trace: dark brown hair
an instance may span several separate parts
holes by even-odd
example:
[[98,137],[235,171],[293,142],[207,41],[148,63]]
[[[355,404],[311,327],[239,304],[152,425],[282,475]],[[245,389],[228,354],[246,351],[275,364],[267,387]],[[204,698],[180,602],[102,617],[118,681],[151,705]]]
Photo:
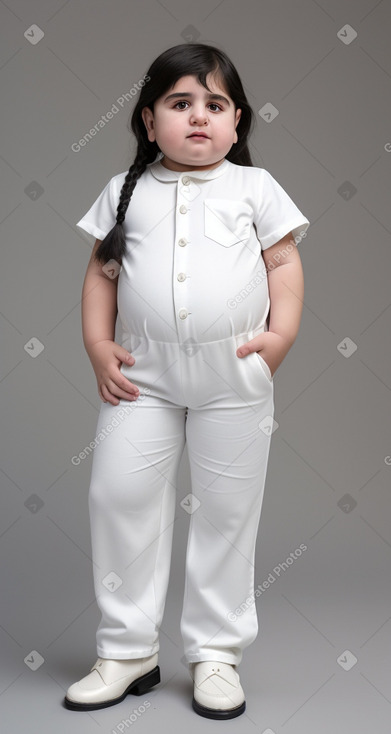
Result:
[[121,190],[117,210],[116,223],[100,244],[95,254],[95,260],[105,263],[112,258],[121,263],[126,250],[126,243],[123,222],[134,189],[138,179],[145,170],[148,164],[153,163],[161,151],[157,143],[148,141],[147,131],[141,114],[143,107],[148,107],[154,112],[154,103],[160,96],[173,87],[182,76],[196,75],[199,81],[207,90],[206,77],[210,73],[218,76],[235,105],[235,110],[240,108],[242,112],[237,128],[238,142],[232,146],[226,157],[230,162],[244,166],[253,166],[247,142],[254,122],[254,114],[248,102],[239,76],[233,64],[224,52],[217,48],[204,44],[189,43],[177,45],[165,51],[154,60],[147,73],[145,84],[141,89],[139,98],[131,115],[130,128],[137,140],[137,152],[133,163],[130,167]]

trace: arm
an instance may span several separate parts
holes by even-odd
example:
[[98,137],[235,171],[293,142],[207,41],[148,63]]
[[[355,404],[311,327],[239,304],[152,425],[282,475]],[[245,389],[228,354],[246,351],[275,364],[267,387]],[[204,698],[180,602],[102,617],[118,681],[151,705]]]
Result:
[[104,340],[114,340],[117,311],[117,278],[110,279],[104,272],[101,264],[94,260],[94,255],[101,241],[97,239],[95,243],[87,269],[82,290],[82,329],[84,345],[89,356],[91,348],[97,343]]
[[268,274],[268,282],[270,301],[270,310],[268,320],[269,331],[263,333],[241,347],[237,352],[238,357],[243,357],[252,351],[258,351],[268,364],[273,375],[293,344],[298,334],[303,306],[304,282],[301,260],[296,245],[292,244],[293,240],[292,231],[278,242],[262,252],[263,257]]
[[[281,336],[287,345],[287,351],[291,348],[297,336],[299,330],[302,312],[304,292],[304,279],[301,261],[297,246],[292,244],[293,237],[291,232],[277,243],[264,251],[263,256],[268,273],[268,284],[271,304],[269,318],[269,330]],[[290,242],[291,246],[287,248]]]
[[304,279],[301,261],[297,246],[293,244],[293,236],[291,231],[278,242],[263,252],[263,257],[268,273],[268,282],[270,301],[270,307],[268,329],[260,353],[269,365],[273,375],[294,343],[299,330],[303,306],[304,288]]
[[118,405],[120,399],[133,400],[137,398],[140,390],[121,373],[120,368],[122,361],[132,366],[135,361],[133,356],[125,349],[114,341],[117,310],[117,276],[112,279],[103,272],[102,265],[94,259],[95,252],[102,240],[96,240],[87,269],[82,290],[82,329],[84,345],[93,367],[97,380],[99,396],[103,401]]

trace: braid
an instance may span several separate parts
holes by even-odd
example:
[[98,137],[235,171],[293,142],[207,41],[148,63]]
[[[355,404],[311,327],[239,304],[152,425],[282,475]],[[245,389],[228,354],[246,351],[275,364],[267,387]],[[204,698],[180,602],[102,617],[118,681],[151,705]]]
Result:
[[145,170],[148,164],[154,161],[159,150],[157,145],[146,145],[144,141],[140,141],[134,162],[130,167],[123,184],[120,195],[119,202],[117,209],[116,223],[100,244],[95,254],[95,261],[105,263],[112,258],[121,264],[126,251],[126,242],[123,224],[128,206],[138,179]]

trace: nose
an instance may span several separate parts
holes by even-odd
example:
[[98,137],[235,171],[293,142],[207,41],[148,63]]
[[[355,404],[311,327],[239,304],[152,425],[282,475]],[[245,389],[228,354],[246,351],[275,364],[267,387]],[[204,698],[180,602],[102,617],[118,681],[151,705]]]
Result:
[[202,104],[198,106],[194,106],[192,111],[191,118],[191,122],[193,125],[194,121],[197,125],[202,124],[206,124],[208,120],[207,114],[203,105]]

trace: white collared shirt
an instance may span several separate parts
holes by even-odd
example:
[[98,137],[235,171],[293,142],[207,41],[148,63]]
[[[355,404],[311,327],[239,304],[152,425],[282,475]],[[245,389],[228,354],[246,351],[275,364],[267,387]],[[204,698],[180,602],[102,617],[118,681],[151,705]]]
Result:
[[[136,184],[123,223],[126,241],[126,250],[118,280],[118,311],[125,341],[128,334],[146,335],[153,340],[183,343],[189,340],[201,343],[224,339],[265,325],[270,306],[267,278],[262,252],[292,231],[296,246],[305,235],[310,223],[285,191],[266,169],[236,165],[226,159],[214,169],[186,171],[173,171],[163,166],[159,159],[148,166]],[[77,225],[96,238],[102,241],[115,224],[121,188],[128,170],[111,178],[101,193]]]

